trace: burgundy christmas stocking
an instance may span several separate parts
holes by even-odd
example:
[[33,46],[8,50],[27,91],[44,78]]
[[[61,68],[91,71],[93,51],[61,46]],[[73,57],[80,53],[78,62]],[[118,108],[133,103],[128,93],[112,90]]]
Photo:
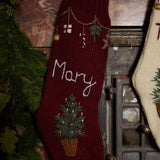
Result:
[[49,62],[43,94],[36,116],[37,126],[47,148],[53,160],[104,160],[104,155],[103,146],[99,124],[98,119],[98,105],[101,95],[108,50],[108,40],[110,21],[108,14],[108,0],[63,0],[60,9],[58,19],[56,25],[56,31],[54,39],[53,48]]

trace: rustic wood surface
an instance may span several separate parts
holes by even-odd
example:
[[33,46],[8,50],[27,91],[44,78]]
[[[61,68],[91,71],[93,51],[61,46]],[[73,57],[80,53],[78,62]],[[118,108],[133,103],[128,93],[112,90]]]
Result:
[[31,40],[33,45],[33,46],[40,47],[50,47],[52,43],[53,34],[54,30],[54,23],[56,18],[56,14],[60,4],[61,0],[23,0],[19,7],[16,11],[17,17],[21,25],[21,27],[27,34]]

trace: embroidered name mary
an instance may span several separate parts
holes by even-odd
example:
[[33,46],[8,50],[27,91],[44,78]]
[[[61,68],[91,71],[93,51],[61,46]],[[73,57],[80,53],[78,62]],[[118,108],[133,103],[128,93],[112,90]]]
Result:
[[[65,61],[61,63],[59,63],[57,59],[56,59],[54,63],[53,71],[52,73],[52,77],[55,77],[56,73],[56,70],[61,70],[61,79],[64,80],[75,83],[77,83],[78,79],[80,79],[81,76],[83,80],[83,82],[86,86],[83,90],[83,95],[84,97],[88,97],[90,95],[91,89],[97,82],[93,80],[93,76],[89,77],[88,77],[86,73],[82,73],[76,72],[74,74],[72,70],[66,70],[66,67],[67,63]],[[89,78],[89,82],[88,80]]]

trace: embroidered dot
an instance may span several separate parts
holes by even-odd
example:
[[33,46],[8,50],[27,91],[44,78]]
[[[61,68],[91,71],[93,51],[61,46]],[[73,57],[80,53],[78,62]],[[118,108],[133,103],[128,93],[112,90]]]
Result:
[[67,32],[70,33],[73,31],[70,29],[68,29]]

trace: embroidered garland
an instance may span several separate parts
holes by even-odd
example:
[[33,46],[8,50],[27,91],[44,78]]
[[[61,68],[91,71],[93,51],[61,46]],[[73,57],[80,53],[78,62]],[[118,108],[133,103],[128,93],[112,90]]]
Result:
[[[64,12],[58,16],[60,17],[65,15],[68,14],[68,20],[67,25],[66,23],[63,27],[64,29],[64,33],[67,34],[67,33],[70,34],[72,33],[72,24],[70,24],[70,18],[72,14],[73,19],[78,23],[82,25],[83,25],[83,32],[81,33],[79,33],[79,37],[82,38],[82,48],[85,48],[87,45],[86,39],[86,35],[84,30],[84,26],[88,26],[90,25],[89,29],[90,33],[90,35],[94,37],[94,41],[95,43],[96,36],[101,36],[100,33],[102,32],[102,28],[107,30],[108,32],[105,38],[107,38],[102,40],[104,42],[104,46],[100,48],[105,49],[108,45],[109,47],[109,42],[110,40],[108,35],[110,35],[110,28],[103,26],[99,21],[96,15],[94,17],[93,21],[86,23],[82,22],[79,20],[78,19],[75,15],[72,9],[71,8],[70,6],[69,9]],[[55,33],[56,37],[58,37],[58,38],[53,38],[55,39],[54,40],[58,41],[60,36],[59,35],[57,29],[56,30],[57,32]]]
[[100,27],[105,29],[110,30],[110,28],[103,26],[99,21],[96,15],[94,16],[94,20],[90,22],[86,23],[82,22],[79,20],[77,18],[71,8],[70,6],[69,9],[61,14],[60,17],[68,13],[68,22],[70,18],[70,14],[71,14],[76,22],[80,24],[85,26],[90,25],[96,24],[97,23]]

